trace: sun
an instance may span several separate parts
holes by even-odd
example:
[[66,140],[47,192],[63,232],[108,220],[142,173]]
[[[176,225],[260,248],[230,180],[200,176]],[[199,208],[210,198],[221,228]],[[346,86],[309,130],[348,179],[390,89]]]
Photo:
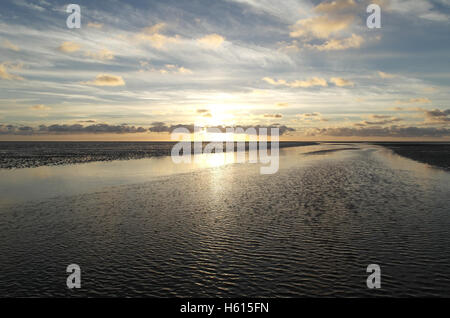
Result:
[[231,108],[229,104],[210,104],[205,106],[209,111],[201,116],[197,117],[197,123],[202,126],[206,126],[210,127],[217,126],[231,126],[235,124],[235,118],[230,109]]

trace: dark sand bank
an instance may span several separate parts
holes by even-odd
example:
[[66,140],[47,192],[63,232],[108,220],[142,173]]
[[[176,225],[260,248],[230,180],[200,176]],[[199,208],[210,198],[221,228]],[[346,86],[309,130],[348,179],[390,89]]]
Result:
[[[83,163],[99,161],[127,160],[170,155],[175,142],[0,142],[0,169],[27,168],[42,166],[50,166]],[[280,148],[302,146],[315,145],[318,143],[312,142],[279,142]],[[249,143],[246,143],[246,149],[249,149]],[[203,147],[208,144],[204,142]],[[270,150],[270,141],[268,147]]]
[[385,143],[383,142],[373,143],[373,144],[380,145],[390,149],[397,154],[417,161],[445,169],[446,170],[450,170],[450,143],[417,143],[395,142]]

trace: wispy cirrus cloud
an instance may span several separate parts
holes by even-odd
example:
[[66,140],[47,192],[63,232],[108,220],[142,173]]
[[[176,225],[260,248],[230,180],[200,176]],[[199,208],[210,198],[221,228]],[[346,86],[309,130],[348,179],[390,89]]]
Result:
[[268,77],[264,77],[263,80],[264,81],[272,85],[277,86],[285,86],[293,88],[306,88],[318,86],[323,87],[329,86],[326,80],[322,78],[316,77],[311,78],[306,80],[299,80],[291,81],[291,82],[281,79],[275,79]]
[[16,45],[12,43],[8,40],[4,40],[2,44],[2,46],[8,49],[16,52],[20,51],[20,48]]
[[98,60],[102,61],[113,60],[114,58],[114,53],[111,51],[107,49],[101,49],[101,50],[94,52],[90,51],[85,53],[85,56]]
[[9,62],[5,62],[0,64],[0,78],[6,80],[14,80],[19,81],[24,80],[24,78],[18,75],[12,74],[11,71],[15,71],[23,69],[22,68],[22,64],[13,63]]
[[[284,86],[294,88],[304,88],[317,87],[315,86],[322,87],[327,87],[328,83],[326,79],[318,77],[314,77],[306,80],[299,80],[289,81],[282,79],[275,79],[268,77],[264,77],[262,80],[272,85],[277,86]],[[354,86],[355,84],[354,82],[338,77],[331,77],[330,82],[339,87]]]
[[387,79],[391,79],[397,77],[397,75],[393,74],[385,73],[387,72],[378,71],[377,73],[380,78]]
[[420,98],[412,98],[405,100],[398,100],[397,99],[396,104],[401,104],[399,105],[406,104],[427,104],[431,103],[431,100],[428,98],[422,97],[418,97]]
[[[433,21],[438,22],[448,22],[450,19],[448,14],[443,12],[439,11],[438,7],[434,1],[426,0],[390,0],[388,4],[388,10],[405,15],[417,17],[421,19]],[[445,1],[440,1],[439,5],[449,6],[449,4]]]
[[105,24],[94,22],[88,22],[87,27],[89,28],[102,29],[104,25]]
[[31,110],[40,111],[52,110],[51,109],[51,107],[41,104],[37,104],[39,105],[34,105],[30,107]]

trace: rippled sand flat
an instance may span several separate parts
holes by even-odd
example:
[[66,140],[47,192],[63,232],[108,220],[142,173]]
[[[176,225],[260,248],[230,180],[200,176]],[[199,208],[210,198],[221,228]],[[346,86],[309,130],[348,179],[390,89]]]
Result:
[[[303,153],[331,149],[330,146],[312,146],[308,149],[290,148],[283,153],[277,175],[261,175],[257,164],[231,164],[157,177],[151,181],[106,187],[94,192],[14,204],[0,213],[0,296],[156,296],[160,297],[183,296],[258,296],[281,297],[320,296],[450,296],[450,174],[398,156],[383,148],[361,145],[358,150],[329,152],[310,156]],[[82,271],[82,289],[73,292],[65,288],[66,266],[72,263],[80,264]],[[380,264],[382,273],[382,289],[374,291],[366,288],[366,266],[372,263]]]

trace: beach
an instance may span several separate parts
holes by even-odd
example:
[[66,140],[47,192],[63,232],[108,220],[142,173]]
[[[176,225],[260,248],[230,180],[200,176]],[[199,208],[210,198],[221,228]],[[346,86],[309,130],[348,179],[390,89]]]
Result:
[[404,142],[390,143],[385,142],[383,143],[375,143],[388,148],[400,155],[421,162],[439,167],[450,171],[450,144],[441,142],[427,143]]
[[[292,297],[315,296],[325,297],[396,296],[450,296],[450,238],[449,197],[450,173],[400,156],[381,146],[365,144],[330,144],[280,148],[280,169],[275,175],[260,175],[260,164],[236,163],[220,154],[212,154],[192,164],[176,167],[168,157],[0,170],[0,189],[4,195],[0,216],[0,254],[9,256],[0,258],[0,294],[4,297],[119,297]],[[66,287],[66,266],[73,263],[78,264],[82,272],[82,289],[70,290]],[[380,264],[382,276],[382,289],[370,290],[366,286],[368,264]]]

